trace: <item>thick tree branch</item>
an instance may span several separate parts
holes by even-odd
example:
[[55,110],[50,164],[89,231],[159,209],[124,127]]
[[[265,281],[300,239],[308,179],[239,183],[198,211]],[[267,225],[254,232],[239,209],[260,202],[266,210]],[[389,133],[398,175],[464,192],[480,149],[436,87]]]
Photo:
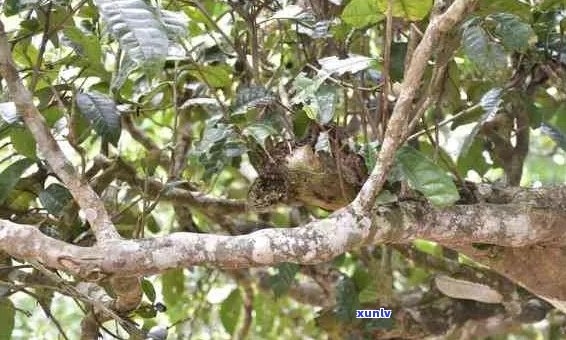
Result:
[[538,244],[557,247],[565,243],[562,228],[566,220],[566,187],[519,191],[514,194],[515,200],[504,204],[484,203],[472,205],[459,205],[442,209],[436,209],[423,202],[402,202],[396,207],[380,207],[371,217],[358,215],[351,208],[337,211],[326,219],[312,222],[302,227],[285,229],[264,229],[245,235],[233,236],[187,233],[176,233],[159,238],[136,240],[115,240],[89,248],[74,246],[45,236],[34,226],[16,224],[8,221],[0,221],[0,248],[15,257],[24,259],[37,258],[49,266],[93,279],[108,275],[126,276],[157,273],[172,268],[203,264],[212,264],[229,268],[271,265],[284,261],[307,264],[323,262],[363,244],[388,243],[405,243],[417,238],[423,238],[454,246],[486,243],[503,247],[523,247]]

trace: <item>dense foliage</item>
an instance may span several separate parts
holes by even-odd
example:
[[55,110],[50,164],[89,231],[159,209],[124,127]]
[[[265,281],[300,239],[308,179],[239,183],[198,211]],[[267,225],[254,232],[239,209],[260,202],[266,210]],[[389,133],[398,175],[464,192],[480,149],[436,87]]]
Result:
[[[4,0],[0,12],[18,72],[53,135],[82,179],[98,193],[121,236],[134,239],[180,232],[240,235],[261,229],[296,227],[327,216],[353,200],[373,169],[402,86],[406,68],[434,13],[444,11],[453,1],[389,0],[236,1],[54,0]],[[213,265],[176,269],[142,279],[143,301],[137,308],[121,316],[144,331],[168,329],[169,338],[401,338],[443,334],[459,338],[543,334],[557,340],[566,318],[524,289],[466,257],[431,241],[417,240],[407,244],[367,245],[319,265],[281,263],[269,268],[223,269]],[[563,1],[479,0],[458,26],[438,40],[421,84],[415,84],[418,94],[406,144],[398,150],[377,204],[393,205],[401,201],[426,201],[434,208],[473,203],[474,183],[532,187],[562,184],[566,181],[566,44],[566,8]],[[84,247],[96,242],[84,212],[62,179],[45,160],[15,104],[6,78],[0,81],[0,219],[37,226],[45,235]],[[0,339],[79,337],[82,318],[89,307],[71,288],[84,279],[49,270],[34,261],[27,262],[0,252]],[[537,314],[508,316],[509,306],[459,298],[442,289],[444,275],[467,280],[478,275],[513,286],[514,292],[536,306]],[[355,309],[389,307],[404,319],[356,320]],[[107,337],[128,338],[125,324],[109,320],[100,331]],[[491,330],[477,330],[479,322],[490,319],[498,325]],[[212,204],[189,195],[212,197]],[[108,282],[102,281],[108,295],[114,296]]]

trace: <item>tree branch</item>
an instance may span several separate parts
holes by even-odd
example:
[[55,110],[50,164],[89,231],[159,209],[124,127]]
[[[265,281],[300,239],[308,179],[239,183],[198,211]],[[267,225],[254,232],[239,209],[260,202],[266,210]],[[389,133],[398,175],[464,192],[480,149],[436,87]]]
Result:
[[420,43],[416,48],[405,73],[399,96],[386,130],[383,143],[377,159],[376,165],[356,198],[352,203],[352,207],[361,212],[367,212],[371,210],[377,197],[386,181],[388,173],[393,165],[396,151],[406,139],[409,132],[408,125],[413,106],[413,102],[417,95],[426,67],[439,38],[455,27],[472,7],[475,2],[474,0],[456,0],[444,13],[433,18],[428,26]]
[[105,242],[112,239],[120,238],[102,202],[98,196],[87,183],[81,180],[73,166],[66,157],[51,133],[44,118],[34,105],[32,95],[20,80],[17,69],[11,55],[7,37],[2,23],[0,20],[0,74],[6,81],[11,96],[26,125],[32,134],[40,151],[53,171],[58,175],[69,190],[83,211],[99,242]]

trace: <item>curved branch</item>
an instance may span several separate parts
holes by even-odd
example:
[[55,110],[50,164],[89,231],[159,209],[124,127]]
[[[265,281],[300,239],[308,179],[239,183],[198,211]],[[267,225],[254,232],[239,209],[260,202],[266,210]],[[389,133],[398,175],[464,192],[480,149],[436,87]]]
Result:
[[441,36],[455,27],[472,7],[476,2],[473,0],[456,0],[444,13],[433,17],[425,32],[421,41],[416,48],[405,73],[399,96],[386,130],[383,143],[377,159],[376,164],[368,179],[351,205],[357,210],[364,212],[370,211],[387,178],[388,173],[393,165],[396,151],[406,139],[409,132],[408,125],[414,101],[420,88],[424,73],[437,42]]
[[380,243],[407,243],[419,237],[451,246],[460,246],[484,243],[504,247],[522,247],[544,244],[555,247],[565,243],[562,227],[566,222],[566,187],[554,188],[516,191],[512,202],[503,204],[485,203],[470,205],[459,205],[442,209],[433,208],[423,202],[403,202],[394,207],[382,207],[370,215],[359,215],[352,209],[345,208],[336,212],[325,219],[314,221],[302,227],[285,229],[262,229],[246,235],[231,236],[180,232],[161,237],[137,240],[114,240],[88,248],[75,246],[43,235],[36,227],[0,220],[0,248],[15,257],[25,259],[37,259],[51,267],[64,270],[92,280],[108,275],[119,276],[145,275],[162,272],[167,269],[202,264],[213,264],[221,267],[234,268],[269,265],[284,262],[311,264],[327,261],[338,255],[362,245]]
[[17,69],[11,55],[6,33],[2,22],[0,20],[0,74],[6,81],[11,96],[18,110],[37,143],[38,148],[53,171],[58,175],[69,190],[83,211],[95,234],[98,241],[103,242],[120,237],[113,224],[100,198],[85,181],[82,181],[72,165],[66,157],[51,133],[44,118],[34,105],[32,95],[24,85],[19,77]]

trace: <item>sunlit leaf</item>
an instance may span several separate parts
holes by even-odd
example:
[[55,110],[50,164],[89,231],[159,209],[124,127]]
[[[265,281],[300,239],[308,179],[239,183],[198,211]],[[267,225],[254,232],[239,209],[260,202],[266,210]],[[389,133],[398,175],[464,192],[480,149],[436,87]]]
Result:
[[346,23],[351,25],[356,28],[361,28],[378,22],[384,19],[384,15],[380,11],[378,5],[379,0],[352,0],[347,4],[342,13],[341,17]]
[[[413,21],[421,20],[427,16],[431,9],[433,1],[431,0],[392,0],[392,13],[393,17],[398,17]],[[383,13],[387,13],[388,4],[390,0],[377,0],[379,10]]]
[[226,331],[230,334],[234,334],[239,319],[242,311],[243,301],[239,289],[235,289],[222,303],[220,309],[220,318],[223,326]]
[[183,300],[179,298],[184,295],[185,285],[185,277],[183,269],[174,269],[166,271],[161,277],[163,300],[168,307],[174,307]]
[[169,44],[167,33],[163,25],[156,17],[152,9],[147,3],[142,0],[96,0],[94,1],[107,25],[112,34],[118,39],[122,48],[133,61],[145,68],[151,69],[162,65],[166,58]]
[[16,151],[20,154],[28,158],[33,159],[37,158],[36,151],[36,143],[31,132],[27,128],[23,127],[13,127],[10,132],[10,138],[13,146]]

